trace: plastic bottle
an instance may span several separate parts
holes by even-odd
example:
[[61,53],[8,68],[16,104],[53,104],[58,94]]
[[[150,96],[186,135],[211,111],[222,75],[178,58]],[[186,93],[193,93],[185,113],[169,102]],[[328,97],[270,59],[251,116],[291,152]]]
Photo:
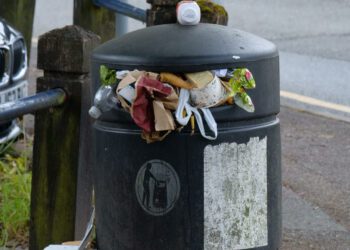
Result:
[[177,19],[180,24],[185,25],[196,25],[200,22],[201,16],[201,11],[199,5],[194,1],[182,1],[177,4]]
[[101,86],[98,90],[95,95],[94,102],[94,106],[90,107],[89,114],[92,118],[97,119],[104,113],[110,110],[117,105],[118,101],[118,100],[114,94],[113,87],[111,86]]

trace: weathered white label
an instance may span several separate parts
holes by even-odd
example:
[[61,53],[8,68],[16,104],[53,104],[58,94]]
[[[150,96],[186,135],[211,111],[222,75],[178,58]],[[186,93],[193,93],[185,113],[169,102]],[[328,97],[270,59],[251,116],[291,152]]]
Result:
[[208,145],[204,151],[204,250],[221,250],[244,249],[268,245],[267,212],[267,138],[260,140],[257,138],[251,138],[247,144],[225,143],[215,146]]

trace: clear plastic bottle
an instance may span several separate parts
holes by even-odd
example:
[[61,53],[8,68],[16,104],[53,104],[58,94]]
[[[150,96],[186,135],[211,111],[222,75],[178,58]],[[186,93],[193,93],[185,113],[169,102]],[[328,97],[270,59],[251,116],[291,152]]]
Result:
[[116,97],[114,93],[114,90],[112,86],[101,86],[96,93],[94,99],[94,105],[90,108],[89,113],[89,114],[92,118],[97,119],[104,113],[110,110],[114,107],[116,107],[118,103],[118,99]]

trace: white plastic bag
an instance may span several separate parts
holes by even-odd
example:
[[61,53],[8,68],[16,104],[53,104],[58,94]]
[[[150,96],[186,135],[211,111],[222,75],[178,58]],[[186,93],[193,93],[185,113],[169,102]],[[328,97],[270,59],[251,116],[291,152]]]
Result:
[[[184,89],[181,89],[180,93],[178,106],[176,110],[175,116],[178,123],[184,126],[187,125],[193,113],[194,115],[200,132],[203,137],[209,140],[215,140],[218,134],[217,129],[217,124],[209,109],[207,108],[198,108],[192,107],[189,103],[189,99],[190,95],[188,90]],[[213,132],[214,136],[208,135],[205,129],[201,113],[203,114],[204,120],[207,124],[210,130]],[[187,113],[183,116],[184,111]]]

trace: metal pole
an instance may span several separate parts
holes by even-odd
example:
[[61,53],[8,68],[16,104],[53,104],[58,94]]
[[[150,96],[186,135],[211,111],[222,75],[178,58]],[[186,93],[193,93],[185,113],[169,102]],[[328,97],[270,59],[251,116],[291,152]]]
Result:
[[[115,22],[116,36],[121,36],[127,33],[127,27],[128,21],[127,23],[128,17],[122,14],[118,13],[116,13],[115,16]],[[120,0],[120,1],[125,3],[128,4],[128,0]]]
[[5,121],[12,120],[23,115],[35,112],[41,110],[60,105],[64,103],[66,99],[67,95],[63,89],[52,89],[47,91],[41,92],[35,95],[24,98],[11,102],[5,103],[0,105],[0,121]]
[[145,22],[146,22],[146,11],[144,10],[131,5],[120,1],[112,0],[92,0],[95,5],[107,8],[120,14],[122,14],[140,21]]

